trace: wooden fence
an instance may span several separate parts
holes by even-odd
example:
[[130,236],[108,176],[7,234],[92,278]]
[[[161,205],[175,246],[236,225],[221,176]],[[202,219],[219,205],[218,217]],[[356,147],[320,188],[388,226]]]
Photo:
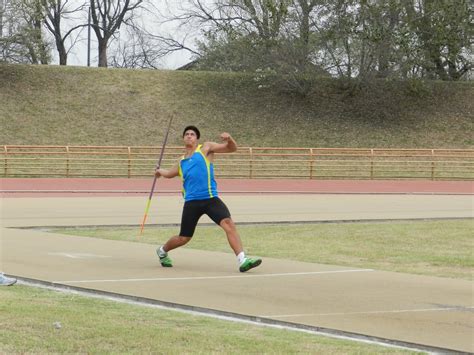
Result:
[[[255,179],[264,178],[317,179],[416,179],[443,180],[474,180],[474,149],[377,149],[321,148],[291,148],[243,147],[233,154],[216,154],[215,177],[222,178],[248,178]],[[0,155],[0,177],[139,177],[152,176],[161,147],[151,146],[46,146],[4,145]],[[165,149],[162,166],[166,168],[174,165],[183,153],[183,147],[170,146]]]

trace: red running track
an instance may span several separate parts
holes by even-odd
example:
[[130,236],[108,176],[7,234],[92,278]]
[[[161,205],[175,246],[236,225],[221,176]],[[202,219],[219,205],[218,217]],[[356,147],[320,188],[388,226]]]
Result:
[[[336,194],[468,194],[474,194],[474,181],[440,181],[418,180],[414,181],[396,180],[299,180],[281,179],[277,180],[263,179],[217,179],[219,192],[228,193],[313,193]],[[2,178],[0,182],[0,197],[64,196],[111,195],[149,194],[153,179],[99,178]],[[173,179],[159,179],[155,187],[155,193],[181,193],[181,182],[179,178]]]

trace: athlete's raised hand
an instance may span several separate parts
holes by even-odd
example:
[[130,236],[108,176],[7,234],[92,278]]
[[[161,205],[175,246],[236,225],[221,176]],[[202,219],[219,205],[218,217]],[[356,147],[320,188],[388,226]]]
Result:
[[232,140],[232,138],[230,134],[226,132],[222,132],[224,133],[221,133],[220,137],[223,142],[229,142],[227,141]]

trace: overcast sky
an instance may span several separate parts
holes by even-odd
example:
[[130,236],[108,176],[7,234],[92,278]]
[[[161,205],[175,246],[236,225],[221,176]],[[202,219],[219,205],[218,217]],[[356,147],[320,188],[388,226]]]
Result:
[[[151,15],[145,12],[140,12],[139,16],[142,26],[146,27],[150,32],[160,35],[177,35],[181,39],[186,32],[189,37],[185,45],[195,48],[194,44],[200,32],[195,30],[180,28],[176,22],[159,23],[156,15]],[[68,65],[87,66],[87,37],[88,33],[87,28],[75,32],[79,39],[70,51],[68,57]],[[160,67],[163,69],[175,69],[191,61],[192,57],[190,52],[184,50],[167,55],[162,60]],[[179,11],[178,8],[182,5],[182,1],[164,0],[147,0],[155,7],[154,14],[159,11],[166,15],[169,11],[174,12]],[[91,66],[97,66],[98,57],[96,37],[94,31],[91,31]],[[58,53],[52,40],[53,48],[53,64],[59,64]],[[71,23],[87,20],[83,19],[79,19],[71,20]],[[69,2],[72,6],[76,0],[73,0]],[[67,29],[68,24],[66,23],[63,31]],[[122,39],[124,32],[126,31],[122,31]]]
[[[189,51],[183,51],[172,53],[163,58],[159,69],[176,69],[188,63],[192,60]],[[79,66],[87,66],[87,41],[85,40],[76,44],[69,54],[68,59],[68,65]],[[91,66],[97,66],[98,59],[97,48],[97,43],[95,40],[95,34],[91,34],[92,39],[91,48]],[[52,64],[59,64],[58,54],[55,48],[53,51],[53,57],[54,59]],[[88,36],[86,32],[84,36]]]

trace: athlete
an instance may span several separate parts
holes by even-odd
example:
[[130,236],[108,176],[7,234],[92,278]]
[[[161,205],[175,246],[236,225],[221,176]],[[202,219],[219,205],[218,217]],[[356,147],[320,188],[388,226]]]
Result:
[[196,126],[187,126],[183,132],[183,137],[185,149],[185,154],[178,163],[169,169],[157,168],[154,174],[158,177],[172,178],[179,175],[183,182],[183,196],[185,201],[182,214],[180,234],[170,238],[166,243],[156,250],[162,267],[172,267],[172,261],[168,255],[170,251],[186,244],[191,240],[200,217],[205,213],[226,232],[228,242],[237,257],[240,272],[245,272],[260,265],[263,260],[250,258],[245,255],[240,237],[227,207],[218,196],[217,186],[214,176],[214,169],[213,165],[214,153],[230,153],[237,150],[236,142],[227,132],[220,135],[222,143],[208,142],[199,144],[200,132]]

